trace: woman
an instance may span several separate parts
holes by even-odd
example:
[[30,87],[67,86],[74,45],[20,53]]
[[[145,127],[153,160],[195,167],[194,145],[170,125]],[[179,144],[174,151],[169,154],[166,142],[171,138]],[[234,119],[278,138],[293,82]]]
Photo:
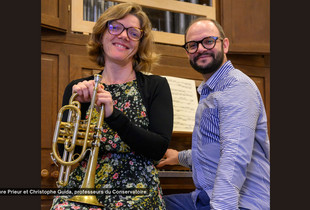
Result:
[[[103,126],[101,130],[102,135],[96,172],[95,185],[96,189],[136,189],[143,188],[148,190],[148,195],[96,195],[100,203],[104,205],[103,209],[112,209],[116,208],[127,209],[166,209],[163,199],[157,171],[154,165],[155,162],[161,159],[167,149],[171,136],[173,124],[173,113],[171,93],[166,78],[154,75],[145,75],[141,71],[150,71],[152,66],[157,60],[158,55],[154,52],[150,21],[139,5],[130,3],[123,3],[112,7],[105,11],[95,24],[88,47],[90,57],[105,69],[101,72],[102,78],[97,95],[96,105],[104,104],[105,110],[105,117]],[[67,105],[73,92],[77,92],[79,96],[75,99],[81,102],[82,118],[87,116],[87,112],[94,84],[94,76],[73,81],[66,88],[63,100],[63,105]],[[98,207],[75,203],[68,201],[66,196],[56,196],[53,202],[52,209],[88,209],[93,208],[98,209]],[[71,174],[67,188],[79,188],[82,182],[88,158],[86,157]]]

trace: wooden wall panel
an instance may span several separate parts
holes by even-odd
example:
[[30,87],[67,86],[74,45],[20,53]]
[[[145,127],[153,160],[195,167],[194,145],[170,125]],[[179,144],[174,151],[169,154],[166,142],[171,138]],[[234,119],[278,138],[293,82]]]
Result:
[[[64,90],[71,80],[70,75],[70,66],[72,62],[70,62],[70,55],[73,54],[81,56],[82,55],[86,57],[85,60],[88,60],[86,48],[86,44],[71,44],[64,43],[57,39],[62,36],[60,36],[55,40],[51,40],[43,41],[41,43],[41,51],[42,53],[53,54],[58,55],[59,59],[58,70],[58,87],[57,91],[58,99],[57,110],[59,110],[60,109],[62,105],[62,101]],[[78,60],[75,62],[79,62]],[[66,39],[65,37],[64,40]]]
[[167,76],[171,76],[189,79],[197,80],[202,81],[202,75],[193,69],[190,64],[184,49],[182,47],[178,46],[169,46],[165,45],[157,44],[157,52],[161,55],[159,65],[154,68],[152,72],[154,74]]
[[[52,54],[42,53],[41,56],[41,188],[56,188],[56,184],[58,169],[52,162],[50,155],[53,135],[58,109],[57,111],[58,97],[58,80],[59,76],[58,72],[59,68],[59,54]],[[50,208],[52,200],[52,196],[47,196],[41,195],[42,202],[41,209],[46,209]]]
[[53,132],[56,120],[57,112],[58,97],[57,93],[58,83],[58,60],[59,60],[57,55],[42,54],[41,57],[41,126],[41,148],[51,148],[51,143],[53,135]]
[[89,59],[89,57],[85,55],[77,55],[71,54],[69,55],[70,65],[70,81],[93,75],[93,74],[98,73],[104,68],[100,67]]
[[63,31],[67,31],[68,25],[69,25],[69,21],[68,10],[69,0],[41,0],[41,24],[43,27],[52,28],[56,30]]
[[[54,108],[58,110],[57,111],[60,109],[62,102],[62,98],[65,87],[68,82],[67,75],[68,75],[68,71],[66,69],[68,64],[65,53],[64,46],[63,44],[57,43],[41,41],[41,54],[54,55],[58,57],[57,68],[58,74],[59,75],[53,79],[57,79],[57,88],[55,89],[57,96],[57,106]],[[41,63],[41,69],[45,68],[45,63]]]
[[59,0],[43,0],[45,1],[41,1],[41,13],[42,13],[49,16],[58,17],[59,19]]
[[219,6],[220,4],[220,20],[222,27],[223,27],[227,37],[230,39],[230,52],[247,53],[270,53],[270,0],[256,0],[252,1],[242,0],[221,0]]

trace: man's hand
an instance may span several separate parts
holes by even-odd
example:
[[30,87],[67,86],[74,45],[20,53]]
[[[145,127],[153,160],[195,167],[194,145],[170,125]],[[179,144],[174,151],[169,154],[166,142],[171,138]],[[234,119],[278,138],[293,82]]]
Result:
[[163,158],[160,162],[156,167],[162,167],[166,165],[177,165],[179,164],[178,155],[178,151],[173,149],[167,149],[167,150]]

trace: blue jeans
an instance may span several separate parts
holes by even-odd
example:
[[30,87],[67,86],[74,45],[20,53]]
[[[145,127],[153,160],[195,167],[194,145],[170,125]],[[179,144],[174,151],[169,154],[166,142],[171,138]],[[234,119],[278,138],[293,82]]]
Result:
[[209,197],[205,191],[201,191],[198,196],[196,204],[197,208],[194,205],[194,203],[191,196],[191,193],[176,194],[168,195],[164,196],[164,198],[166,205],[167,210],[210,210],[210,201]]
[[[176,194],[168,195],[164,196],[164,202],[165,200],[167,210],[210,210],[210,199],[206,192],[205,191],[201,191],[198,196],[195,208],[194,203],[191,196],[191,193]],[[250,209],[243,208],[241,207],[238,209],[243,210],[248,210]]]

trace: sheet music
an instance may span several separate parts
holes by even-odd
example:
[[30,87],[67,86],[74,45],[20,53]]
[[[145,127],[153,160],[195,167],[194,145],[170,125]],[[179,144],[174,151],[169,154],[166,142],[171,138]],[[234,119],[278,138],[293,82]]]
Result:
[[174,114],[174,122],[173,131],[192,132],[194,127],[195,121],[195,117],[196,109],[198,105],[198,101],[196,87],[194,80],[179,78],[178,77],[164,76],[168,81],[171,90],[173,102]]

